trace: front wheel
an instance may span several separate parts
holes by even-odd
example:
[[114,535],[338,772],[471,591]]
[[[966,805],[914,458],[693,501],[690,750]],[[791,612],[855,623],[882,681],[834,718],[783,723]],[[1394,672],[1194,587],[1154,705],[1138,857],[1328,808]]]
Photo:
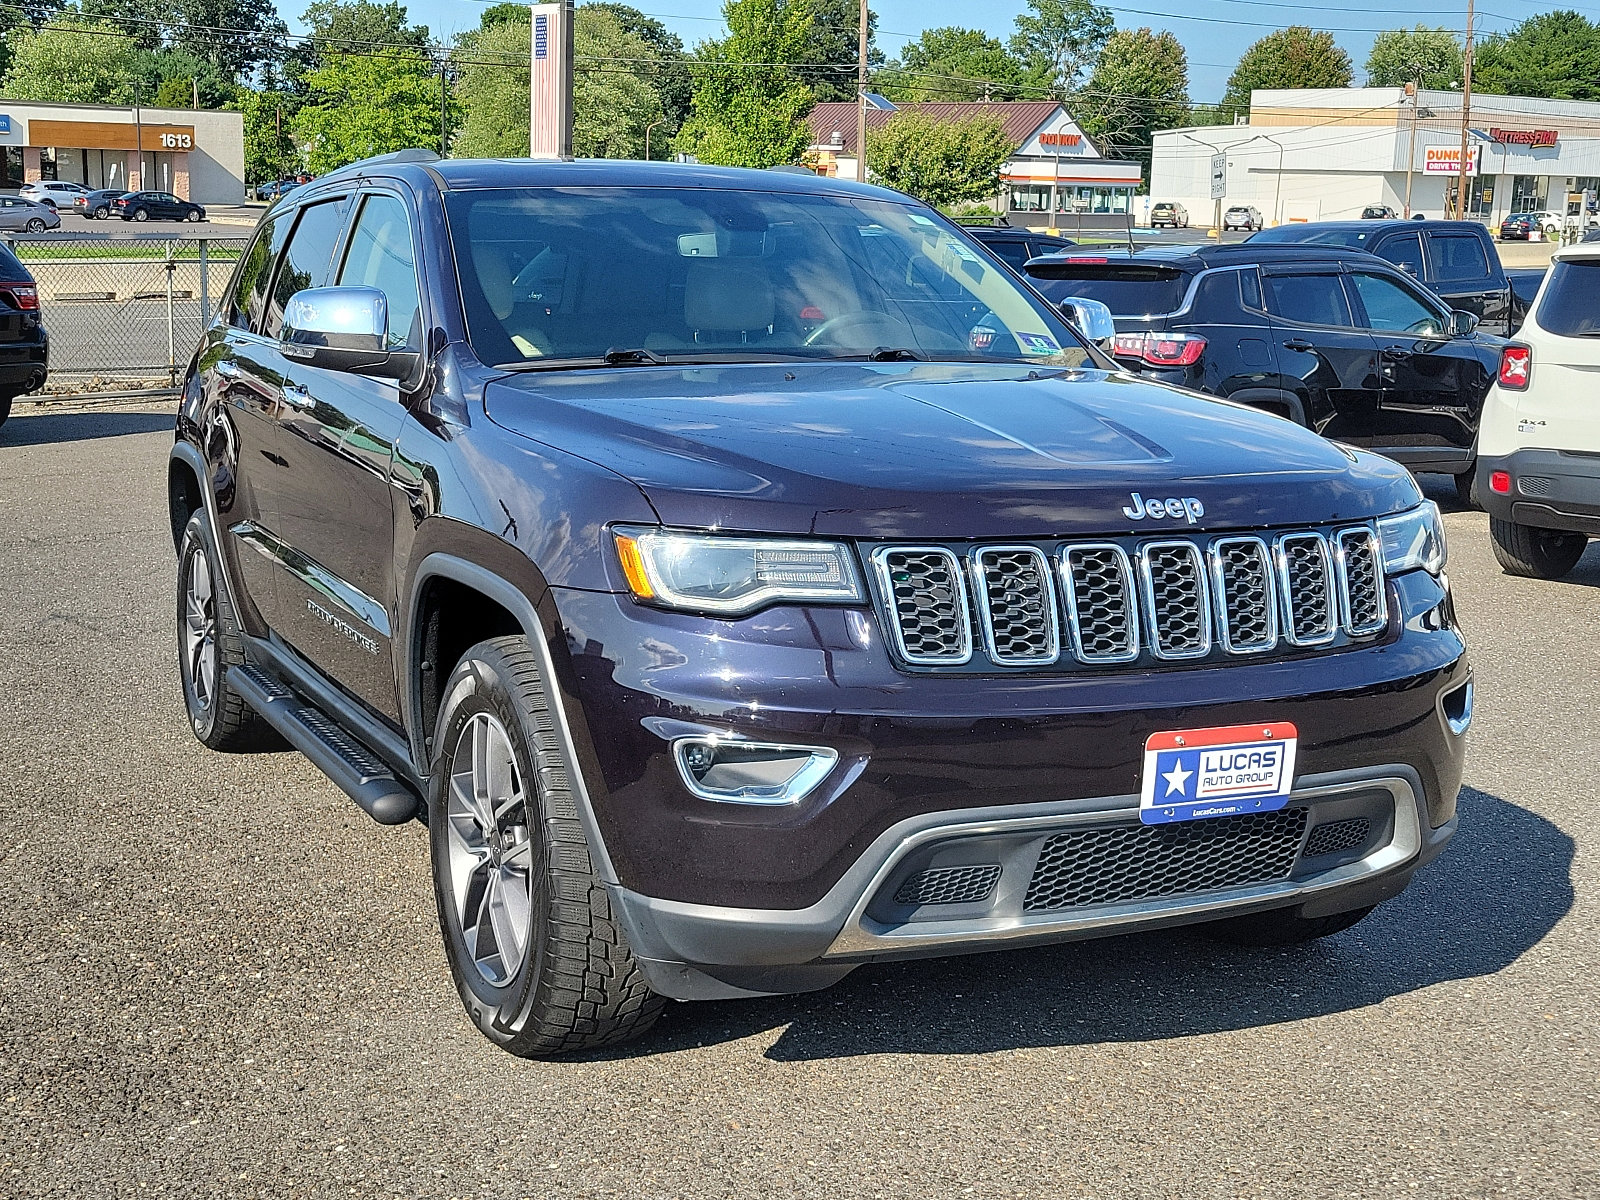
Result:
[[147,210],[141,208],[136,210],[133,214],[133,220],[137,222],[146,222],[149,218],[149,214]]
[[556,747],[552,706],[535,654],[523,637],[500,637],[469,648],[446,682],[435,735],[436,756],[430,773],[429,832],[436,899],[449,967],[463,1004],[482,1034],[509,1052],[523,1057],[545,1057],[615,1044],[640,1035],[652,1025],[665,1003],[646,984],[597,874],[563,757]]
[[1588,539],[1582,534],[1538,528],[1490,517],[1490,535],[1496,558],[1506,573],[1516,576],[1551,580],[1561,578],[1570,572],[1585,552]]
[[198,223],[202,218],[201,214],[199,210],[190,210],[187,214],[186,219],[192,223]]

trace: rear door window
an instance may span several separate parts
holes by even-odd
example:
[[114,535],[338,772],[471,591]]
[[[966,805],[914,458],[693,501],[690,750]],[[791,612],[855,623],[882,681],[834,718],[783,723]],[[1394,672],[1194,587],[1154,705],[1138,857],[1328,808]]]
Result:
[[1424,277],[1425,272],[1420,235],[1416,233],[1409,233],[1386,239],[1375,249],[1378,255],[1420,279]]
[[1306,273],[1271,274],[1266,278],[1272,313],[1288,321],[1301,324],[1352,328],[1355,324],[1340,276],[1335,273]]
[[1488,280],[1491,275],[1488,260],[1482,241],[1468,234],[1435,234],[1429,236],[1429,251],[1432,261],[1434,282],[1443,283],[1478,282]]
[[1142,264],[1100,264],[1081,262],[1053,265],[1032,272],[1045,294],[1053,300],[1075,297],[1097,300],[1107,305],[1113,315],[1129,317],[1172,313],[1181,306],[1189,285],[1189,274],[1173,267]]
[[1558,336],[1587,337],[1600,335],[1600,259],[1557,260],[1552,268],[1536,313],[1536,323],[1543,329]]
[[322,286],[326,281],[338,237],[343,225],[346,203],[342,199],[311,205],[302,210],[282,259],[260,331],[269,338],[278,338],[285,308],[292,295],[302,290]]

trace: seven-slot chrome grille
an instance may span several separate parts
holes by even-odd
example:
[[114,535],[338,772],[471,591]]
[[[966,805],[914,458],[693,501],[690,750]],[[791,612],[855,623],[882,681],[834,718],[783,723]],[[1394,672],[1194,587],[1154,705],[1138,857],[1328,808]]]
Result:
[[868,556],[888,630],[898,657],[912,666],[953,667],[986,660],[1000,668],[1040,668],[1060,664],[1106,665],[1203,659],[1216,654],[1243,656],[1373,637],[1387,628],[1388,615],[1380,546],[1372,528],[1361,524],[1328,532],[1309,530],[1273,534],[1204,536],[1057,545],[879,546]]

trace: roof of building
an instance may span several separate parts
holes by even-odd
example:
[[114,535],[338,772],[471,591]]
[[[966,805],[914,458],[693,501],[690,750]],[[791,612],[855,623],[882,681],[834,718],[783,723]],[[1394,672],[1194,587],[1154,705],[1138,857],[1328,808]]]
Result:
[[[1023,143],[1062,108],[1056,101],[1000,101],[996,102],[919,102],[898,104],[896,111],[921,113],[941,122],[961,122],[981,116],[999,116],[1003,123],[1006,136],[1018,146]],[[841,134],[843,142],[842,153],[853,155],[856,151],[857,105],[854,101],[818,103],[813,109],[808,119],[814,146],[829,147],[834,133]],[[866,114],[869,131],[882,128],[895,113],[871,107]]]

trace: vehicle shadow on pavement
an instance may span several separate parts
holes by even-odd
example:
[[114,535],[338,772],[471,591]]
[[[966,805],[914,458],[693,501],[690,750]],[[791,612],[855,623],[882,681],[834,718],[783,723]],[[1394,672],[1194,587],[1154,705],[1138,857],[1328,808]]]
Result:
[[1185,929],[958,958],[865,966],[828,991],[769,1000],[671,1006],[655,1033],[606,1057],[660,1053],[746,1037],[786,1025],[765,1056],[782,1062],[877,1054],[977,1054],[1009,1049],[1174,1038],[1287,1022],[1365,1007],[1433,984],[1499,972],[1541,941],[1572,906],[1574,840],[1544,818],[1484,792],[1464,788],[1460,801],[1460,832],[1441,857],[1421,872],[1408,890],[1347,932],[1301,946],[1258,950],[1234,947]]
[[171,412],[132,412],[76,411],[12,416],[0,429],[0,448],[35,446],[72,441],[83,441],[154,432],[173,432],[176,416]]

